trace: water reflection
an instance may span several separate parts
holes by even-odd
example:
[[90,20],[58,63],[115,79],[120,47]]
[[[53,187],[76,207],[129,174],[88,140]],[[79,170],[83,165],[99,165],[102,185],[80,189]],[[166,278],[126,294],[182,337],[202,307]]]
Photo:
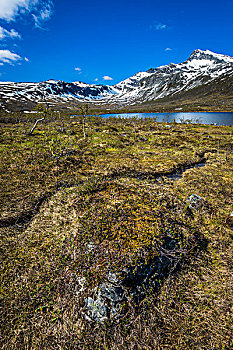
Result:
[[233,125],[233,112],[180,112],[178,113],[137,113],[107,114],[103,114],[102,117],[108,117],[133,118],[131,117],[138,118],[155,118],[159,122],[165,122],[170,123],[168,122],[189,123],[214,124],[215,125]]

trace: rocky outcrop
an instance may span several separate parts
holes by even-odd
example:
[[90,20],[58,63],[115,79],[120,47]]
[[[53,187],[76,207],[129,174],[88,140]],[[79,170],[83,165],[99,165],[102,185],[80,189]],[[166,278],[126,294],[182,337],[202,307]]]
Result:
[[[173,271],[179,262],[180,256],[179,254],[178,256],[179,246],[178,240],[167,235],[159,251],[158,255],[148,261],[142,260],[137,262],[137,266],[128,266],[124,271],[113,272],[109,271],[106,275],[105,281],[90,291],[88,296],[84,300],[85,305],[82,311],[84,318],[89,321],[94,321],[102,323],[106,320],[113,318],[119,318],[124,314],[131,304],[138,305],[148,294],[157,290],[165,277],[172,271]],[[80,289],[78,292],[78,297],[80,294]]]

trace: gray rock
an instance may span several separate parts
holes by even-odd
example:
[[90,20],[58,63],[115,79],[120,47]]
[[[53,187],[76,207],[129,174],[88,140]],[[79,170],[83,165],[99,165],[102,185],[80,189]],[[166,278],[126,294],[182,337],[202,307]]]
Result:
[[86,248],[87,252],[91,252],[95,250],[96,246],[94,242],[89,242],[91,243],[88,243]]
[[[103,283],[93,290],[92,297],[85,298],[86,313],[89,319],[102,323],[106,320],[113,317],[117,317],[121,311],[123,303],[126,299],[125,292],[123,288],[119,286],[114,286],[109,283]],[[119,279],[118,282],[119,284]]]
[[226,219],[226,223],[229,227],[233,228],[233,211]]
[[76,292],[76,296],[79,297],[86,289],[86,284],[87,286],[86,279],[86,278],[81,276],[77,276],[76,279],[77,279]]
[[188,200],[189,204],[189,208],[192,209],[196,209],[200,207],[203,202],[203,200],[200,196],[196,194],[192,194],[189,198]]
[[148,138],[141,136],[138,138],[142,141],[148,141]]
[[132,299],[137,305],[151,291],[155,291],[160,285],[161,281],[169,272],[171,267],[176,263],[177,259],[174,251],[178,244],[174,238],[166,236],[159,255],[147,262],[142,259],[139,261],[137,266],[129,266],[123,270],[118,272],[113,272],[109,271],[106,275],[106,282],[102,283],[91,291],[85,301],[85,310],[84,315],[86,319],[102,323],[108,319],[121,317],[124,313],[124,306],[127,307],[127,304],[132,302]]
[[108,281],[113,284],[117,284],[119,283],[119,279],[117,277],[116,273],[113,273],[109,271],[109,272],[107,276]]
[[108,309],[103,298],[100,297],[102,296],[96,295],[98,296],[94,299],[90,297],[86,298],[85,301],[87,311],[85,314],[85,318],[88,320],[93,320],[101,322],[101,323],[108,319]]

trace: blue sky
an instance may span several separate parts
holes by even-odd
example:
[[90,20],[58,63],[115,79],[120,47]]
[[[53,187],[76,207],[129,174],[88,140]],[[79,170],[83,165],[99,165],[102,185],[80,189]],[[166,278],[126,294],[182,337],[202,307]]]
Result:
[[215,52],[233,56],[233,0],[198,0],[194,1],[188,0],[123,0],[112,1],[46,0],[0,0],[0,80],[5,81],[41,81],[49,79],[58,79],[66,81],[82,81],[87,83],[108,84],[112,85],[140,71],[144,71],[171,62],[178,63],[186,60],[195,49],[208,49]]

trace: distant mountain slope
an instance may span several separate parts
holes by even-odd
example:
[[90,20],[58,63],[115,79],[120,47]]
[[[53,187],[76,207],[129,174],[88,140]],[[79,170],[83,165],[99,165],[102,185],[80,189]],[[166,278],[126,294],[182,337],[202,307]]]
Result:
[[49,80],[44,82],[38,83],[28,83],[0,82],[0,101],[2,105],[16,104],[27,105],[31,102],[38,103],[38,102],[49,101],[55,104],[60,103],[64,103],[68,102],[73,99],[80,101],[83,101],[84,99],[91,100],[102,98],[114,92],[111,87],[102,85],[91,85],[80,82],[69,83],[62,81]]
[[85,101],[97,106],[105,105],[124,106],[136,105],[163,99],[168,99],[172,100],[181,98],[187,96],[190,98],[197,96],[201,90],[206,96],[217,92],[222,93],[217,89],[223,89],[225,94],[229,94],[232,89],[233,67],[233,58],[228,56],[214,53],[208,50],[203,51],[198,49],[194,51],[191,55],[185,62],[177,64],[170,64],[156,68],[152,68],[145,72],[140,72],[129,78],[113,86],[88,84],[80,82],[67,83],[67,82],[51,80],[39,83],[26,83],[0,82],[0,102],[3,107],[12,109],[17,106],[17,108],[32,108],[34,104],[42,101],[46,101],[53,105],[73,106],[78,103]]
[[233,111],[233,76],[223,75],[203,85],[198,86],[192,89],[186,91],[186,90],[181,91],[169,96],[164,97],[149,101],[145,101],[141,103],[137,104],[131,105],[127,107],[127,111],[136,112],[136,111],[153,112],[165,112],[178,111],[176,112],[187,111]]
[[118,101],[125,103],[152,101],[161,98],[168,96],[172,96],[183,91],[187,91],[199,86],[206,84],[218,78],[223,75],[233,76],[233,58],[223,55],[215,54],[210,51],[195,50],[191,55],[187,61],[179,64],[171,64],[148,70],[147,72],[141,72],[130,78],[114,86],[120,92],[117,97]]

